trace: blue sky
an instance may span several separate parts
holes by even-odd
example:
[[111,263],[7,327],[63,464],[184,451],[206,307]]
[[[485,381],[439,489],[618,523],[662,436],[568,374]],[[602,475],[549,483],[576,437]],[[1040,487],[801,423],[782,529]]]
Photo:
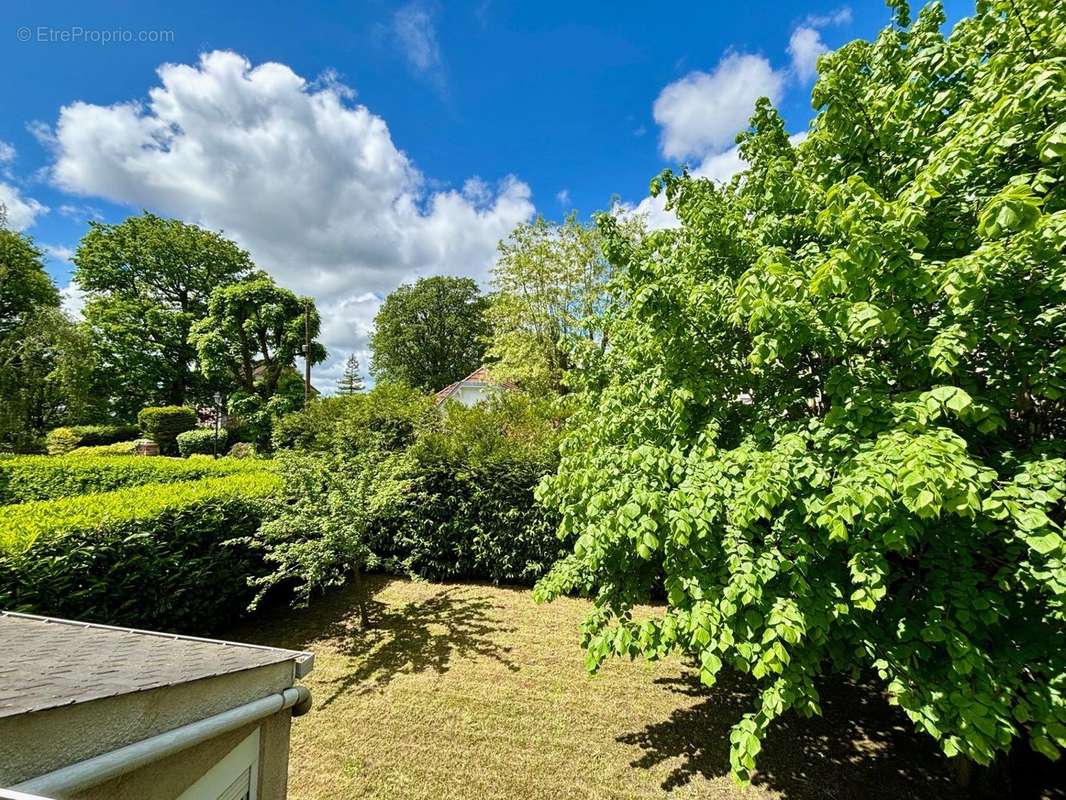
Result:
[[[92,217],[116,222],[143,207],[228,232],[283,284],[316,297],[327,321],[324,337],[334,356],[324,372],[332,374],[347,349],[364,353],[370,321],[382,296],[401,282],[430,273],[468,274],[484,282],[489,273],[496,241],[533,212],[556,218],[575,207],[583,214],[606,208],[613,196],[648,213],[653,224],[669,224],[659,208],[645,199],[649,179],[664,167],[686,162],[711,177],[725,177],[739,166],[729,147],[757,95],[771,94],[794,133],[807,127],[814,56],[856,37],[872,37],[891,17],[882,2],[624,3],[356,3],[185,3],[128,2],[8,4],[0,12],[0,73],[0,198],[8,205],[9,223],[23,228],[49,250],[49,268],[61,288],[70,282],[69,255]],[[948,2],[950,21],[967,12],[969,4]]]

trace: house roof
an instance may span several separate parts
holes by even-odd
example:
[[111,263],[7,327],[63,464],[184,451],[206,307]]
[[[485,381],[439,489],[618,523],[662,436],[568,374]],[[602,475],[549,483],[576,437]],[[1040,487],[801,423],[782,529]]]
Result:
[[173,685],[293,660],[295,678],[309,673],[313,664],[313,655],[309,653],[216,640],[106,626],[55,618],[0,611],[0,718]]
[[435,394],[437,404],[441,403],[461,388],[465,386],[471,387],[490,386],[502,386],[508,388],[514,388],[508,383],[497,380],[493,377],[487,367],[482,366],[461,380],[449,385]]

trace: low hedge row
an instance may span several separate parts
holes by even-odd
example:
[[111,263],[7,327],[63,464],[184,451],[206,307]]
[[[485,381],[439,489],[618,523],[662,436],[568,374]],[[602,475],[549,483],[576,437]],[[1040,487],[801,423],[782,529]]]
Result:
[[182,457],[186,457],[197,454],[206,455],[225,454],[228,437],[228,433],[225,429],[220,430],[217,436],[217,443],[214,430],[210,428],[196,428],[177,435],[176,442],[179,453]]
[[87,456],[70,454],[66,456],[20,456],[0,460],[0,505],[20,503],[112,491],[119,488],[157,483],[170,483],[265,469],[266,462],[232,459],[191,458],[186,460],[157,457],[132,458],[124,455],[106,456]]
[[24,503],[0,508],[0,607],[55,616],[183,632],[207,632],[242,616],[252,596],[247,580],[266,570],[260,556],[246,542],[259,528],[265,499],[278,488],[280,480],[275,473],[263,470],[193,482],[127,488],[103,494]]
[[137,455],[137,449],[140,442],[145,441],[151,441],[146,439],[140,440],[136,439],[134,440],[119,442],[107,445],[83,446],[74,449],[67,455],[74,456],[103,456],[126,455]]
[[133,425],[85,425],[55,428],[48,433],[45,440],[48,453],[55,455],[63,455],[79,447],[98,446],[135,439],[140,435],[140,427]]

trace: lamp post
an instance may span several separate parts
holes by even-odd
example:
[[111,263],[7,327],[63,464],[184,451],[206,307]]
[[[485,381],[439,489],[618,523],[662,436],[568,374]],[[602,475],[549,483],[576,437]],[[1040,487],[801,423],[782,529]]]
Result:
[[220,428],[221,404],[221,394],[217,391],[214,395],[215,411],[213,445],[213,457],[217,460],[218,439]]

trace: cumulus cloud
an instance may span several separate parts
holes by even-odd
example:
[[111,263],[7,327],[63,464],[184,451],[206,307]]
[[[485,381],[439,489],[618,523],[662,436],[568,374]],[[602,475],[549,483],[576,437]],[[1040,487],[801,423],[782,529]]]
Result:
[[0,181],[0,203],[6,217],[6,226],[13,230],[20,231],[33,225],[37,217],[46,213],[48,208],[33,198],[24,197],[19,188],[4,181]]
[[810,16],[792,32],[787,49],[795,77],[803,83],[815,78],[817,58],[829,49],[822,40],[820,30],[825,27],[846,24],[852,20],[851,9],[846,7],[826,15]]
[[334,80],[311,84],[282,63],[253,65],[236,53],[218,51],[202,55],[196,65],[166,64],[158,70],[160,85],[150,90],[147,101],[103,106],[80,102],[62,108],[51,138],[55,154],[51,180],[68,192],[150,209],[222,230],[250,251],[255,260],[285,286],[315,297],[324,315],[324,340],[336,360],[347,350],[365,350],[366,325],[382,296],[402,282],[430,274],[466,274],[484,281],[494,260],[497,241],[534,213],[529,186],[510,175],[492,185],[473,177],[460,189],[428,190],[428,181],[392,140],[386,122],[364,106],[350,103],[351,91]]
[[47,213],[48,208],[34,199],[23,196],[21,190],[11,182],[15,179],[10,166],[15,160],[17,152],[14,146],[7,142],[0,140],[0,173],[6,180],[0,180],[0,210],[3,216],[3,222],[9,229],[20,231],[33,225],[38,216]]
[[732,143],[737,132],[744,128],[758,98],[767,96],[776,104],[782,97],[786,76],[773,68],[767,59],[759,55],[735,53],[727,53],[712,72],[695,71],[668,85],[661,91],[653,106],[653,116],[662,129],[661,152],[667,158],[682,159],[690,157],[702,157],[722,150]]

